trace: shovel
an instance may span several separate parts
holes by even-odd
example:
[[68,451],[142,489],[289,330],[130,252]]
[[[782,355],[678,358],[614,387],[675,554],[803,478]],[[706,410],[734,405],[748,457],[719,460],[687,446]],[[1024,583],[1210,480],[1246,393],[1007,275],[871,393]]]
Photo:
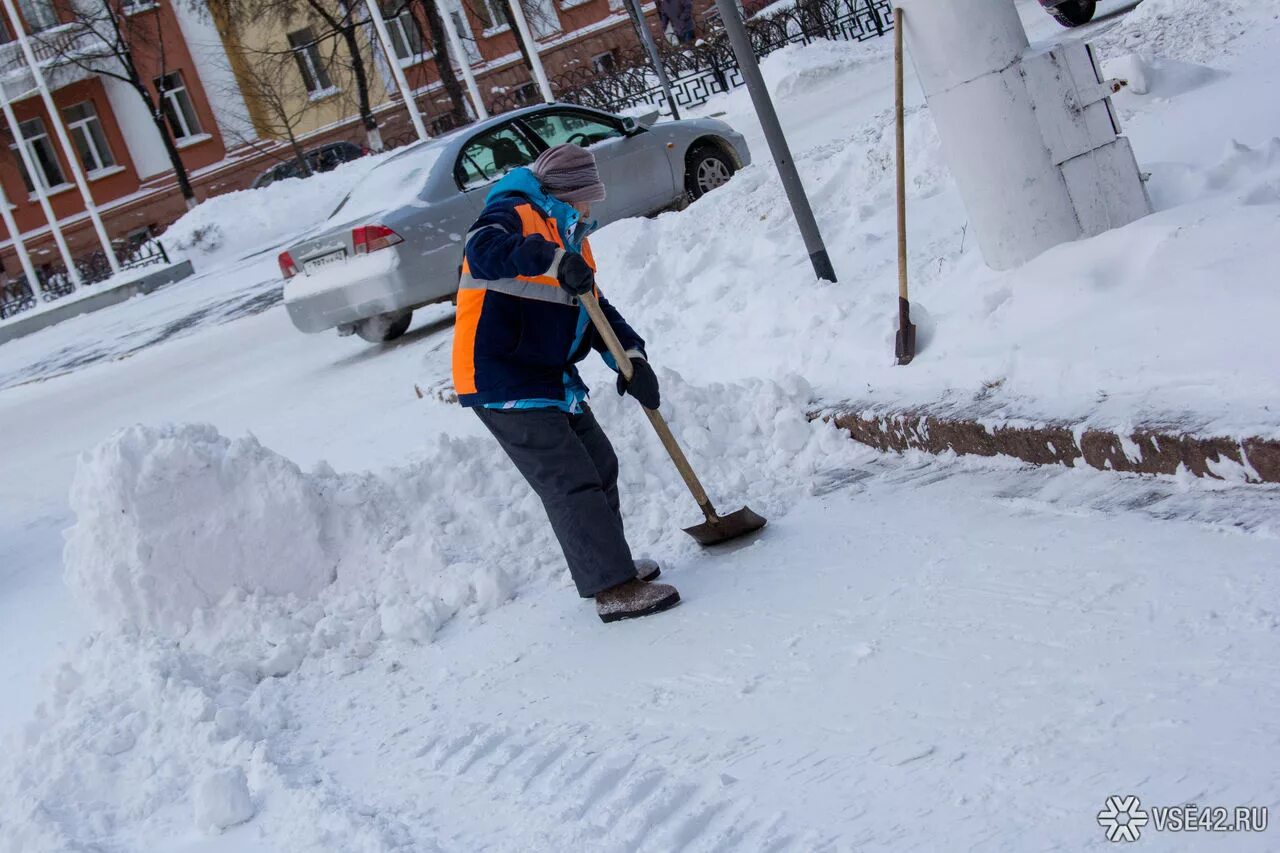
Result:
[[910,305],[908,299],[906,224],[905,156],[903,57],[903,10],[895,7],[895,74],[896,122],[897,200],[897,217],[899,296],[898,303],[899,325],[895,341],[895,353],[898,365],[908,365],[916,354],[916,328],[910,321]]
[[[642,407],[662,443],[706,518],[705,522],[683,529],[702,546],[716,545],[748,534],[765,526],[767,520],[746,507],[723,516],[718,514],[662,415],[655,409]],[[602,311],[594,294],[589,292],[579,297],[624,377],[629,381],[633,374],[632,363]]]

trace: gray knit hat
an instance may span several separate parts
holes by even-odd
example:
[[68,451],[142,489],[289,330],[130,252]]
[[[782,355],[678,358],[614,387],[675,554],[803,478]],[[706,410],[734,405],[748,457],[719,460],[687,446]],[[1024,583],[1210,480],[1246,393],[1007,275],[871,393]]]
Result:
[[600,178],[594,155],[585,149],[573,144],[566,143],[551,148],[540,155],[530,168],[547,193],[567,203],[603,201],[606,196],[606,190]]

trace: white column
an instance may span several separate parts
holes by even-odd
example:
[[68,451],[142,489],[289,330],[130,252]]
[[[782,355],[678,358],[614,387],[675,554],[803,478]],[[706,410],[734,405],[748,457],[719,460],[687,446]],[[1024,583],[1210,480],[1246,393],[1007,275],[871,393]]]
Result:
[[37,276],[13,215],[7,197],[0,186],[0,216],[8,232],[33,295],[39,300],[39,284]]
[[421,141],[429,138],[412,91],[408,84],[402,67],[396,54],[380,10],[374,0],[366,0],[366,5],[384,50],[385,55],[400,94],[407,108],[416,133]]
[[538,51],[537,45],[531,34],[526,18],[519,0],[508,0],[512,15],[522,39],[528,50],[530,60],[533,67],[533,73],[545,102],[552,103],[554,99]]
[[1067,186],[1043,138],[1035,104],[1022,75],[1021,61],[1029,42],[1013,0],[897,0],[904,13],[904,36],[951,170],[960,189],[985,261],[996,270],[1014,267],[1056,245],[1079,238],[1082,233]]
[[488,118],[488,113],[479,92],[478,87],[471,68],[469,57],[463,46],[454,21],[449,11],[441,0],[434,0],[437,12],[441,16],[446,32],[450,51],[457,60],[471,99],[475,116],[480,120]]
[[49,202],[43,183],[43,173],[38,170],[20,130],[19,124],[6,94],[0,93],[0,104],[11,132],[16,140],[19,155],[34,188],[34,192],[48,223],[66,270],[74,288],[78,288],[81,284],[79,273],[70,252],[58,221]]
[[47,81],[30,45],[25,26],[17,13],[12,0],[3,0],[10,22],[50,118],[61,147],[67,159],[80,194],[113,274],[120,272],[120,265],[95,204],[79,162],[78,155],[71,143],[59,111],[48,88]]

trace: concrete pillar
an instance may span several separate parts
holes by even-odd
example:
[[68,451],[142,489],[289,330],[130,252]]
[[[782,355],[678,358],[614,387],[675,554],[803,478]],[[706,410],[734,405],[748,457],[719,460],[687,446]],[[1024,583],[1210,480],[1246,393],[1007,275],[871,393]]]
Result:
[[1034,102],[1021,73],[1020,60],[1029,42],[1012,0],[898,0],[905,18],[904,37],[938,131],[947,161],[961,191],[982,253],[990,266],[999,270],[1017,266],[1051,247],[1081,237],[1082,231],[1064,178],[1043,139]]

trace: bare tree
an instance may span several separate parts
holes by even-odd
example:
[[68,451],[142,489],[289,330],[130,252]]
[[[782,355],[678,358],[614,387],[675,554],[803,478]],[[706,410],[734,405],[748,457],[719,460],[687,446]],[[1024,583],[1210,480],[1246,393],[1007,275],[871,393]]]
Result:
[[[356,107],[370,148],[381,151],[382,146],[376,118],[373,113],[369,79],[369,67],[360,43],[359,33],[368,23],[365,5],[361,0],[209,0],[204,4],[197,0],[188,0],[198,5],[206,5],[216,14],[233,23],[267,20],[285,25],[307,18],[318,21],[323,31],[315,34],[316,45],[324,45],[330,71],[344,76],[348,75],[354,90]],[[335,49],[341,43],[343,50]]]
[[[139,53],[144,52],[156,60],[158,69],[166,68],[165,55],[166,34],[163,30],[163,15],[126,15],[110,0],[60,0],[58,5],[62,20],[74,24],[74,29],[32,36],[45,54],[54,57],[54,64],[67,64],[126,83],[142,100],[162,140],[181,192],[189,209],[198,203],[187,170],[174,139],[164,100],[166,92],[160,89],[163,79],[157,81],[155,93],[144,76]],[[169,34],[168,38],[177,38],[179,34]],[[170,103],[168,110],[178,109]]]
[[[296,163],[298,175],[307,177],[312,173],[300,137],[311,107],[305,84],[288,52],[242,49],[235,75],[239,92],[243,97],[243,102],[256,104],[258,109],[241,118],[253,127],[253,134],[236,130],[229,131],[237,140],[282,161],[291,159]],[[278,153],[261,147],[262,137],[286,142],[288,154],[282,158]]]

